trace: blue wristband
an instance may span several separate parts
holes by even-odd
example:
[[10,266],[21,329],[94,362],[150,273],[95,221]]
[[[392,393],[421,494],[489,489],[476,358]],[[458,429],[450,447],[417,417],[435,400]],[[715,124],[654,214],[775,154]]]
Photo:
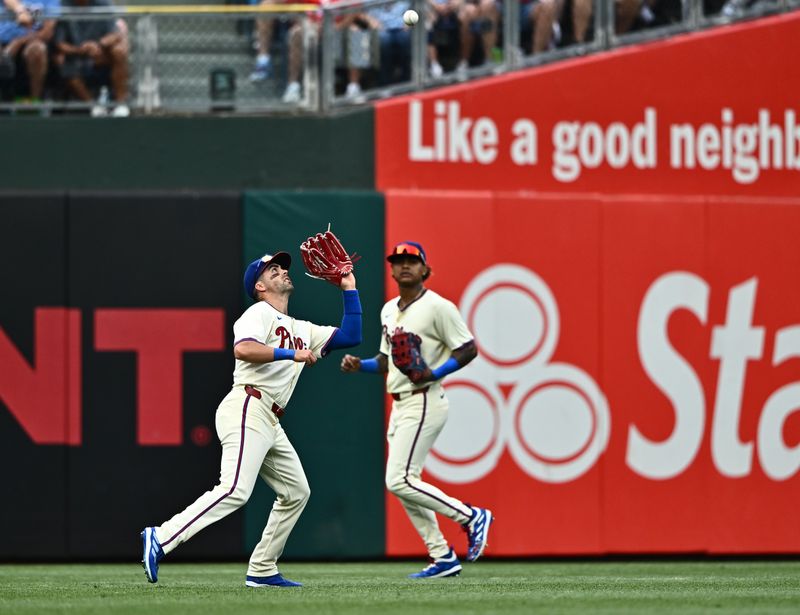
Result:
[[460,368],[460,366],[457,361],[454,357],[450,357],[445,363],[441,365],[437,368],[432,371],[432,375],[434,380],[438,380],[443,377],[455,371]]
[[361,359],[359,371],[370,373],[378,373],[379,371],[378,361],[374,357],[369,359]]
[[295,354],[295,349],[274,348],[274,354],[273,361],[286,360],[294,360]]

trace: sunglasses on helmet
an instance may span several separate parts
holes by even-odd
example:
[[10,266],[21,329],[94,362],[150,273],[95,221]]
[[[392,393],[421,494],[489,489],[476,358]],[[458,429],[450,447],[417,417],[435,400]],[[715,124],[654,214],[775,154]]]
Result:
[[424,261],[424,255],[421,250],[417,247],[413,245],[405,243],[396,245],[390,255],[402,255],[406,254],[420,257]]

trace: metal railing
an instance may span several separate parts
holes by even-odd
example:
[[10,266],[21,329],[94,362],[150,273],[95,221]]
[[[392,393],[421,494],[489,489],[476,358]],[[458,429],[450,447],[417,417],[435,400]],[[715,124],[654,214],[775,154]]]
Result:
[[[590,25],[584,32],[559,35],[558,24],[569,25],[563,18],[556,22],[547,42],[540,39],[519,0],[503,0],[502,13],[473,15],[469,58],[453,28],[434,28],[430,0],[343,0],[322,8],[307,4],[246,6],[227,5],[133,6],[76,9],[64,7],[56,13],[36,15],[40,23],[53,18],[59,25],[94,20],[115,20],[128,35],[129,92],[127,104],[138,114],[191,113],[310,113],[327,112],[390,96],[506,72],[681,33],[800,8],[800,0],[642,0],[634,16],[623,0],[593,0]],[[94,100],[79,100],[70,81],[61,74],[52,54],[44,100],[30,101],[25,98],[25,62],[18,58],[0,58],[0,114],[85,112],[98,107],[95,98],[108,89],[108,67],[89,66],[85,76]],[[263,29],[257,23],[270,24],[270,72],[257,75],[253,72],[256,45]],[[406,8],[413,8],[422,16],[416,28],[405,28],[399,17]],[[18,69],[4,74],[1,68],[13,65]],[[619,29],[621,20],[635,25]],[[580,0],[571,0],[573,13]]]

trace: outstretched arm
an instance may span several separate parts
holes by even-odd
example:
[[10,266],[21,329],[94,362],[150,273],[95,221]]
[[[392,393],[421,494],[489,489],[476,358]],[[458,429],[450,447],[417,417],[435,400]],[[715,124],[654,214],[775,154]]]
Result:
[[370,373],[376,373],[385,374],[388,370],[388,360],[386,355],[379,353],[371,359],[364,359],[348,354],[343,357],[341,365],[341,370],[346,373],[358,372],[359,371]]
[[355,277],[352,273],[342,278],[341,286],[343,297],[343,316],[341,324],[322,351],[323,356],[332,350],[357,346],[362,340],[362,310],[359,295],[355,285]]

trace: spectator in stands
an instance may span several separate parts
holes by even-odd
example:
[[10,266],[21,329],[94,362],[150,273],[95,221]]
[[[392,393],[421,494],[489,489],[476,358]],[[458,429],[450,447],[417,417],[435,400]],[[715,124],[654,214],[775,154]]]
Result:
[[287,86],[281,101],[287,104],[297,104],[302,98],[300,79],[303,68],[303,55],[304,45],[302,27],[301,23],[294,23],[289,31],[288,38],[288,65]]
[[586,42],[589,31],[589,27],[592,21],[593,9],[593,2],[596,0],[572,0],[572,20],[573,36],[575,43],[581,44]]
[[[93,96],[86,84],[87,79],[102,81],[106,70],[110,72],[110,82],[115,105],[111,114],[115,117],[126,117],[131,114],[127,105],[129,65],[128,59],[129,53],[127,26],[124,21],[110,18],[99,19],[78,19],[62,20],[58,23],[55,36],[56,48],[54,59],[68,87],[76,97],[85,102],[92,102]],[[64,6],[83,7],[110,7],[110,0],[64,0]],[[108,111],[103,101],[92,108],[92,116],[97,117],[107,115]]]
[[462,30],[462,36],[472,31],[473,36],[467,36],[469,43],[469,55],[471,55],[473,43],[476,35],[480,38],[483,48],[484,61],[490,61],[492,57],[492,52],[497,43],[498,31],[501,13],[500,4],[495,0],[477,0],[467,3],[466,20],[468,25]]
[[441,78],[445,72],[439,60],[439,44],[446,44],[452,41],[460,29],[460,22],[458,16],[458,8],[461,0],[427,0],[428,17],[426,21],[427,37],[427,54],[430,74],[433,79]]
[[365,14],[359,13],[345,15],[337,24],[337,28],[342,32],[343,61],[346,67],[348,80],[345,96],[353,102],[363,102],[363,97],[360,83],[363,70],[369,68],[373,65],[372,36],[375,30],[373,22],[369,20]]
[[[615,34],[620,35],[631,30],[639,17],[644,24],[653,20],[651,5],[655,4],[656,0],[615,0],[614,4],[615,10]],[[572,0],[572,24],[575,43],[582,43],[586,42],[593,11],[593,0]]]
[[[368,37],[372,24],[363,13],[349,13],[338,16],[335,22],[336,36],[341,36],[346,55],[343,60],[347,68],[348,76],[348,83],[345,93],[346,97],[355,102],[361,102],[363,98],[360,82],[363,70],[371,65],[371,59],[368,54],[356,53],[354,48],[364,35]],[[301,89],[300,78],[303,68],[303,32],[302,23],[298,21],[289,29],[288,42],[288,84],[282,99],[284,103],[290,104],[299,102],[301,98]],[[321,38],[322,17],[318,13],[309,17],[315,23]],[[332,5],[341,0],[321,0],[320,5],[325,6]]]
[[[254,69],[250,76],[251,82],[260,82],[271,78],[273,71],[272,59],[270,53],[275,27],[276,18],[263,17],[256,19],[256,39],[257,55]],[[282,0],[261,0],[253,3],[263,7],[274,6],[282,3]]]
[[496,0],[428,0],[429,13],[433,16],[433,25],[429,28],[428,41],[428,58],[430,65],[431,78],[441,77],[444,71],[440,63],[436,42],[453,38],[458,33],[459,49],[459,60],[456,66],[456,73],[459,79],[466,79],[469,63],[475,44],[475,38],[480,36],[484,60],[490,59],[497,40],[497,25],[500,20],[500,11]]
[[[634,26],[647,27],[660,27],[680,23],[683,19],[683,15],[685,8],[689,6],[681,0],[643,0],[638,11],[630,9],[635,11],[635,17],[631,22]],[[619,29],[620,8],[618,4],[617,11],[617,26]]]
[[393,3],[381,5],[368,10],[367,16],[372,26],[379,32],[380,54],[379,81],[381,85],[387,85],[393,83],[410,81],[411,71],[411,43],[410,30],[405,25],[402,19],[403,13],[410,8],[409,0],[400,0]]
[[536,54],[554,48],[558,42],[558,35],[560,31],[558,20],[560,16],[562,5],[561,0],[520,0],[520,30],[523,35],[531,38],[531,53]]
[[[287,40],[289,49],[287,53],[290,57],[294,50],[295,58],[288,57],[289,67],[288,72],[289,86],[284,96],[284,102],[296,102],[300,100],[299,76],[302,69],[302,26],[299,20],[293,19],[270,17],[261,17],[256,20],[256,44],[257,54],[254,68],[250,76],[251,82],[256,83],[262,82],[272,78],[274,71],[274,65],[271,55],[271,49],[276,36],[283,36],[288,28]],[[282,4],[292,4],[294,0],[250,0],[251,3],[264,7],[273,7],[277,8]],[[325,3],[321,0],[305,0],[295,3],[319,5]],[[295,63],[294,70],[292,66],[293,59]]]
[[459,61],[455,68],[459,79],[465,80],[476,37],[480,37],[483,50],[484,61],[489,60],[496,43],[500,11],[496,0],[428,0],[429,10],[434,17],[432,27],[428,37],[429,43],[428,49],[431,77],[438,78],[444,73],[438,59],[438,51],[433,41],[441,36],[453,36],[455,32],[459,32]]
[[32,103],[40,101],[43,95],[45,81],[48,70],[48,45],[53,36],[55,25],[54,19],[44,19],[43,14],[56,12],[60,5],[58,0],[3,0],[5,7],[14,14],[15,19],[7,19],[0,22],[0,65],[4,65],[8,75],[16,74],[20,75],[22,70],[26,70],[29,86],[29,92]]

